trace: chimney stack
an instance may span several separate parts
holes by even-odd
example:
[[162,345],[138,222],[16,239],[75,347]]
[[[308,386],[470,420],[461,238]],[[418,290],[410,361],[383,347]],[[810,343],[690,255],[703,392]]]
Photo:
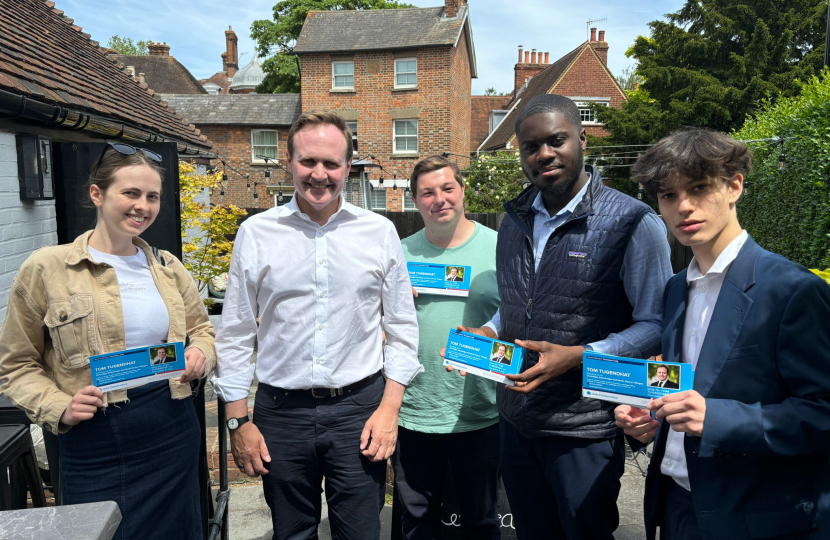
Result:
[[516,63],[522,63],[522,57],[523,47],[524,46],[520,45],[518,47],[518,62]]
[[599,40],[594,43],[593,47],[598,56],[603,63],[607,65],[607,61],[609,45],[605,40],[605,31],[603,30],[599,32]]
[[445,0],[445,6],[444,17],[451,18],[456,17],[462,5],[467,3],[466,0]]
[[169,52],[170,48],[166,43],[150,42],[148,46],[148,51],[150,56],[169,56]]
[[232,78],[239,68],[238,63],[238,54],[237,43],[238,39],[235,33],[229,25],[229,30],[225,31],[226,41],[226,49],[227,53],[226,60],[226,65],[225,63],[228,78]]
[[590,29],[590,42],[595,42],[596,40],[596,35],[597,27],[596,29],[595,27]]
[[538,51],[534,48],[529,51],[524,49],[520,44],[518,61],[514,69],[514,97],[529,79],[537,75],[548,67],[549,57],[549,53]]

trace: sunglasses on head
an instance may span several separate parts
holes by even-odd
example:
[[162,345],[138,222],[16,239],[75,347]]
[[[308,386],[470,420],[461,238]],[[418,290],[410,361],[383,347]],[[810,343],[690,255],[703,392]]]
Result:
[[123,155],[132,155],[139,151],[143,153],[149,159],[157,163],[162,163],[162,156],[155,152],[146,149],[140,148],[124,143],[107,143],[107,145],[102,152],[94,168],[95,173],[92,177],[97,177],[98,168],[99,168],[108,150],[111,149]]

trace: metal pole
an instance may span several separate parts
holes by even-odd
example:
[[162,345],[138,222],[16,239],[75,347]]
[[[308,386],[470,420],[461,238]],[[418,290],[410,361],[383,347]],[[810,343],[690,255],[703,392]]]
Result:
[[222,540],[229,540],[229,534],[228,505],[230,495],[228,487],[227,464],[227,439],[226,422],[225,403],[221,399],[217,399],[218,441],[220,483],[220,487],[217,497],[217,504],[214,516],[210,523],[210,531],[209,540],[215,540],[220,530],[222,534]]
[[828,6],[826,22],[826,33],[825,48],[824,63],[825,69],[830,63],[830,2],[828,2]]

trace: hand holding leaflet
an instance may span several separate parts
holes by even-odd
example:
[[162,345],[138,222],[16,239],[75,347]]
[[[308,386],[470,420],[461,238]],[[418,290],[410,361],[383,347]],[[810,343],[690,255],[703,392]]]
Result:
[[529,393],[569,370],[578,367],[585,348],[581,346],[575,346],[571,347],[553,344],[547,342],[516,340],[516,344],[529,350],[539,352],[539,359],[536,365],[522,373],[514,375],[505,376],[516,383],[509,389],[519,393]]
[[511,374],[517,374],[521,369],[524,357],[524,349],[516,345],[490,338],[480,334],[475,334],[452,330],[449,335],[445,355],[444,364],[453,366],[466,372],[510,385],[515,384],[505,376]]
[[[479,335],[496,340],[498,336],[488,327],[481,327],[479,328],[467,327],[459,325],[456,329],[461,332],[465,332]],[[445,363],[445,368],[447,372],[452,372],[455,368],[451,365]],[[443,347],[438,354],[443,358],[445,357],[446,347]],[[466,371],[460,368],[458,373],[462,376],[466,376]]]

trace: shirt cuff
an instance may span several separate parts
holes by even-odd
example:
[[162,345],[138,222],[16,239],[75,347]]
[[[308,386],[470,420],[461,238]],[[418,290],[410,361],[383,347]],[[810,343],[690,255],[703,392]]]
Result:
[[[404,386],[408,386],[417,375],[424,371],[423,365],[416,359],[413,361],[397,361],[394,357],[390,360],[389,358],[384,362],[383,371],[384,376]],[[389,355],[389,347],[387,347],[386,354]]]
[[489,321],[482,326],[491,329],[496,335],[498,338],[499,333],[497,328],[496,327],[492,322]]
[[211,383],[216,394],[226,403],[247,399],[249,394],[254,374],[255,367],[253,364],[248,366],[245,370],[229,375],[220,378],[215,376],[211,378]]

